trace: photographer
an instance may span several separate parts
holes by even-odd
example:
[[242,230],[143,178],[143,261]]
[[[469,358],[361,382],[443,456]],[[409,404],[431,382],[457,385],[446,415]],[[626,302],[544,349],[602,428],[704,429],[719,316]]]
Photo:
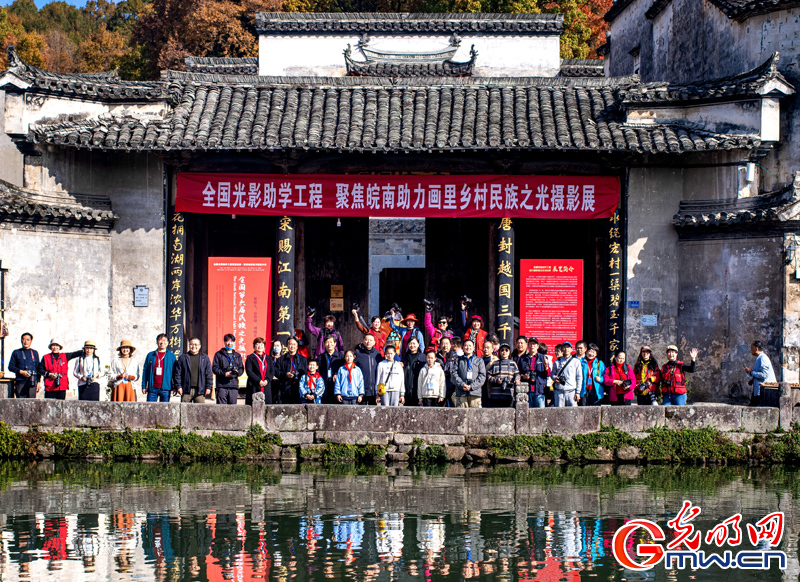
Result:
[[336,341],[336,347],[341,353],[344,349],[343,341],[340,332],[334,329],[336,321],[335,316],[329,314],[324,317],[324,328],[319,328],[313,325],[313,317],[316,313],[314,308],[308,307],[306,311],[307,318],[306,323],[307,329],[316,340],[316,350],[309,358],[318,356],[323,353],[325,340],[329,337],[333,337]]
[[583,368],[579,359],[572,354],[572,344],[568,342],[560,343],[561,355],[554,363],[551,375],[554,390],[553,407],[568,407],[577,406],[583,389]]
[[430,339],[430,344],[434,349],[434,351],[438,351],[440,342],[443,337],[453,339],[453,332],[448,329],[448,318],[442,315],[438,317],[436,326],[434,328],[432,314],[434,304],[426,299],[422,299],[425,305],[424,327]]
[[84,345],[83,354],[77,360],[73,368],[73,375],[77,379],[78,387],[79,400],[84,401],[99,401],[100,389],[99,383],[96,381],[101,375],[100,361],[96,353],[96,344],[92,341],[86,341]]
[[[471,301],[467,296],[462,296],[461,305],[461,326],[466,330],[463,335],[463,340],[471,339],[475,347],[475,352],[478,357],[484,356],[483,349],[484,343],[488,333],[483,329],[483,321],[480,316],[474,315],[468,318],[468,310],[471,305]],[[469,328],[466,324],[469,318]]]
[[609,388],[609,401],[611,405],[629,405],[633,402],[634,396],[634,388],[636,384],[636,380],[633,368],[626,364],[626,353],[622,350],[618,350],[615,354],[614,361],[606,369],[604,379],[605,386]]
[[517,364],[510,357],[511,349],[508,343],[502,343],[499,349],[499,359],[490,364],[487,369],[488,385],[489,407],[494,408],[503,408],[514,407],[516,387],[520,382],[520,374]]
[[634,375],[636,379],[634,393],[635,393],[638,405],[657,405],[657,394],[658,380],[660,373],[658,363],[652,355],[650,346],[643,346],[640,350],[639,356],[634,366]]
[[234,348],[236,339],[233,334],[225,334],[224,339],[225,347],[219,350],[213,357],[212,368],[216,381],[216,404],[236,405],[238,401],[239,378],[244,372],[244,365],[241,355]]
[[37,369],[39,362],[39,355],[37,351],[32,349],[31,346],[33,337],[31,333],[26,332],[21,335],[21,341],[22,347],[13,351],[9,361],[9,370],[16,375],[13,384],[13,388],[9,386],[8,398],[35,398],[39,386]]
[[68,389],[69,370],[68,369],[68,361],[81,356],[85,352],[82,350],[67,353],[60,351],[64,348],[57,339],[53,338],[50,342],[49,347],[51,353],[44,355],[38,365],[37,372],[38,376],[44,380],[45,399],[51,399],[64,400]]

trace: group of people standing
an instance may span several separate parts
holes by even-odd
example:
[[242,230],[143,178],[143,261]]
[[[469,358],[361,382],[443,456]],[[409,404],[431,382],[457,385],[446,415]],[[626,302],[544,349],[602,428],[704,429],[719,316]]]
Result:
[[[449,329],[450,319],[441,316],[434,324],[432,303],[425,301],[424,335],[414,314],[402,316],[397,307],[367,324],[356,307],[352,312],[364,339],[353,349],[345,350],[334,316],[327,315],[321,328],[314,325],[314,310],[308,309],[306,327],[313,340],[299,330],[285,344],[274,338],[268,352],[265,338],[255,338],[252,353],[245,358],[235,350],[235,335],[224,335],[224,346],[210,358],[202,350],[200,338],[190,338],[187,352],[177,357],[168,349],[168,337],[159,333],[155,349],[147,354],[141,367],[134,355],[136,348],[127,340],[122,340],[110,365],[103,369],[93,341],[86,341],[82,350],[67,352],[56,338],[49,341],[50,352],[42,357],[31,347],[33,336],[29,332],[21,335],[22,347],[12,353],[8,368],[16,375],[10,397],[33,398],[44,388],[45,398],[65,399],[71,375],[76,380],[79,400],[99,400],[103,378],[113,401],[136,401],[133,384],[141,378],[141,389],[148,402],[165,401],[176,395],[184,402],[204,403],[215,391],[217,404],[237,404],[241,377],[246,377],[245,403],[251,405],[255,393],[262,393],[267,404],[327,403],[466,407],[514,407],[519,384],[528,383],[530,407],[616,405],[686,404],[687,392],[686,375],[695,371],[698,350],[692,348],[689,361],[679,361],[677,345],[667,346],[665,363],[660,367],[649,345],[641,348],[633,365],[621,349],[607,365],[599,357],[599,346],[582,341],[557,344],[554,358],[548,354],[548,346],[532,337],[518,336],[513,347],[484,330],[480,316],[467,317],[467,299],[461,309],[462,332]],[[771,365],[759,341],[750,346],[757,359],[752,369],[745,369],[753,385],[756,406],[761,382],[775,381]],[[70,374],[69,362],[76,359]]]

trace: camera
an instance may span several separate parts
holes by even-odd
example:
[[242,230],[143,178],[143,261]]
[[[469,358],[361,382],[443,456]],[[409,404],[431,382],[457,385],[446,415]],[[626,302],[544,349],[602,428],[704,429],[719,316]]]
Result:
[[62,374],[57,374],[54,376],[56,376],[54,380],[54,384],[53,384],[56,388],[60,387],[61,382]]
[[663,383],[666,388],[671,388],[673,385],[673,381],[671,380],[665,380]]
[[432,312],[434,307],[434,303],[426,299],[423,299],[424,305],[425,303],[425,308],[427,312]]
[[402,310],[400,306],[396,303],[392,303],[392,308],[398,313],[402,313]]
[[360,306],[359,306],[358,302],[354,302],[351,307],[352,311],[353,310],[359,311],[360,310]]
[[468,305],[470,305],[472,303],[472,299],[470,298],[466,295],[462,295],[460,298],[460,301],[465,303]]
[[622,386],[623,388],[628,389],[632,384],[631,380],[629,379],[627,379],[623,381]]
[[509,388],[509,380],[506,378],[504,378],[501,383],[501,387],[503,391],[507,391]]
[[306,309],[307,318],[308,317],[313,317],[316,312],[316,308],[309,306]]

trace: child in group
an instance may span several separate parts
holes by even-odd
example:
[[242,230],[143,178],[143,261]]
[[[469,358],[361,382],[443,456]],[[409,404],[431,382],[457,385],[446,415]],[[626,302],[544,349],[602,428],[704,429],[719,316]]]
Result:
[[312,359],[308,361],[308,371],[301,377],[299,388],[302,403],[312,403],[321,404],[325,389],[325,381],[318,372],[318,365],[317,361]]

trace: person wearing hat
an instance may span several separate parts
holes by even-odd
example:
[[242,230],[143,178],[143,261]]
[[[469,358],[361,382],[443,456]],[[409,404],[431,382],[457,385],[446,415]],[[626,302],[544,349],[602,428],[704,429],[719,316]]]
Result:
[[99,401],[100,395],[100,387],[99,383],[95,381],[101,376],[100,358],[96,355],[96,346],[95,342],[91,340],[87,340],[84,345],[83,349],[83,353],[76,361],[73,368],[73,376],[77,379],[79,400],[92,401]]
[[302,356],[306,358],[307,360],[311,357],[310,353],[309,344],[307,337],[302,329],[294,329],[294,336],[298,343],[298,353]]
[[21,335],[21,343],[22,347],[13,351],[10,357],[9,364],[9,370],[16,375],[13,384],[9,386],[8,394],[8,398],[35,398],[39,383],[37,369],[39,362],[39,353],[31,348],[33,337],[31,333],[26,332]]
[[430,338],[430,342],[429,346],[433,347],[434,351],[439,351],[439,343],[443,337],[453,339],[453,332],[447,328],[449,323],[447,316],[441,315],[437,318],[436,327],[434,327],[432,314],[433,308],[433,303],[424,299],[425,307],[424,326],[427,333]]
[[109,382],[112,387],[112,401],[125,402],[129,402],[136,401],[136,394],[132,383],[138,381],[141,375],[141,369],[138,360],[132,356],[136,349],[129,340],[122,340],[117,350],[118,356],[111,363],[109,375]]
[[[481,317],[477,315],[473,315],[469,320],[470,322],[470,326],[464,334],[463,340],[471,339],[475,347],[475,353],[477,357],[483,357],[484,353],[483,347],[488,333],[483,328],[483,322]],[[462,324],[466,327],[467,310],[462,310]]]
[[52,338],[49,345],[50,353],[43,356],[37,369],[38,376],[43,379],[45,394],[45,398],[52,399],[64,400],[68,389],[69,370],[68,369],[68,361],[78,357],[84,354],[83,350],[76,351],[67,353],[62,351],[64,346],[58,339]]
[[173,373],[177,359],[174,353],[167,350],[169,340],[167,334],[161,333],[157,335],[157,349],[148,353],[144,361],[142,377],[142,393],[146,395],[148,402],[169,402],[171,393]]
[[567,341],[561,344],[561,356],[553,364],[551,375],[553,383],[553,407],[565,407],[577,406],[583,389],[583,368],[580,361],[572,352],[572,343]]
[[518,365],[510,358],[511,352],[510,344],[503,342],[498,349],[499,359],[490,364],[486,372],[488,380],[488,402],[490,408],[503,408],[514,407],[516,388],[520,382],[520,375]]
[[417,326],[419,322],[414,314],[411,313],[403,319],[402,323],[405,327],[403,328],[392,323],[393,328],[400,337],[399,354],[401,357],[405,355],[408,348],[408,344],[411,338],[416,338],[420,346],[424,346],[424,338],[422,332]]
[[688,366],[685,362],[677,360],[678,352],[678,347],[674,344],[668,346],[666,351],[667,361],[661,369],[660,379],[659,383],[662,395],[662,405],[685,405],[687,390],[685,374],[695,372],[696,366],[696,358],[698,354],[698,350],[694,347],[690,352],[691,362]]
[[644,346],[640,349],[640,353],[634,366],[634,375],[636,379],[634,390],[638,405],[657,405],[657,397],[658,379],[660,372],[658,364],[656,360],[652,355],[652,349],[648,346]]

